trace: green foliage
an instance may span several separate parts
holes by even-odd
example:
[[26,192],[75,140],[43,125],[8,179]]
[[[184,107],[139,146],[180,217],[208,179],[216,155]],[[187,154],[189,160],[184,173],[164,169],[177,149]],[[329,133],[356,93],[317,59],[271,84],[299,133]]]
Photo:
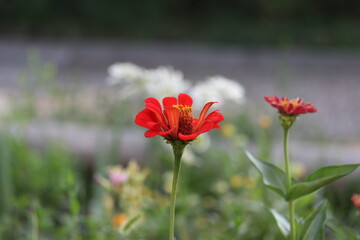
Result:
[[[4,225],[0,227],[0,238],[5,239],[40,239],[41,232],[59,237],[66,234],[61,232],[68,226],[66,222],[72,222],[71,226],[74,226],[74,219],[80,214],[80,205],[78,201],[79,194],[75,190],[80,183],[75,171],[74,159],[68,152],[58,145],[51,145],[43,152],[32,149],[23,141],[19,139],[15,139],[2,133],[2,146],[5,146],[9,152],[11,168],[10,174],[11,176],[10,180],[12,184],[13,199],[11,207],[6,214],[1,217],[4,221]],[[61,218],[65,214],[69,214],[68,218]],[[60,223],[64,228],[58,227]]]
[[134,216],[130,219],[129,219],[123,229],[123,233],[124,231],[125,233],[130,230],[133,225],[138,221],[139,221],[142,216],[140,215],[142,214],[139,214]]
[[278,226],[280,230],[284,236],[285,237],[289,236],[290,230],[290,224],[288,220],[283,215],[279,213],[274,209],[270,209],[270,211],[275,219]]
[[[261,175],[264,184],[268,189],[272,190],[281,196],[285,201],[292,201],[310,194],[313,193],[320,188],[332,182],[353,172],[360,164],[353,164],[323,167],[312,173],[300,182],[296,182],[293,178],[293,185],[289,188],[285,185],[286,181],[286,174],[281,169],[270,163],[258,159],[248,152],[246,150],[246,155],[251,162],[257,169]],[[323,202],[312,211],[302,224],[300,223],[299,240],[316,240],[325,239],[324,225],[327,219],[327,203]],[[275,219],[278,226],[284,237],[288,237],[290,229],[289,222],[285,216],[273,209],[269,209]],[[349,239],[357,235],[351,231],[347,232],[347,228],[338,227],[331,221],[328,226],[340,239],[346,237]]]
[[286,175],[284,171],[272,164],[268,162],[263,161],[256,158],[253,155],[246,151],[246,154],[248,158],[254,165],[258,170],[262,176],[265,186],[279,194],[280,196],[285,197],[287,191],[286,182]]
[[[140,169],[149,168],[149,175],[145,181],[138,181],[139,189],[146,189],[145,193],[136,191],[132,188],[121,188],[129,192],[117,197],[119,205],[111,201],[94,179],[110,162],[119,161],[118,147],[120,138],[111,147],[107,146],[107,141],[102,141],[96,150],[98,161],[93,166],[88,161],[86,165],[58,143],[49,143],[40,149],[29,144],[22,135],[11,136],[2,132],[0,148],[0,175],[1,207],[6,206],[0,218],[0,239],[13,240],[43,239],[130,240],[151,240],[166,239],[168,235],[168,204],[169,200],[168,181],[173,165],[172,153],[169,145],[162,146],[160,138],[151,141],[149,148],[152,152],[140,159]],[[250,114],[246,113],[237,117],[235,129],[243,134],[233,133],[222,136],[220,131],[211,134],[211,148],[198,150],[195,142],[187,147],[181,172],[177,208],[176,235],[179,240],[222,240],[236,239],[257,240],[261,239],[274,240],[286,239],[289,231],[289,224],[286,217],[287,211],[281,198],[288,196],[297,201],[296,210],[302,227],[301,234],[302,239],[308,239],[315,231],[319,238],[326,236],[326,240],[341,239],[357,239],[358,217],[354,211],[343,217],[344,225],[332,219],[324,222],[324,218],[327,214],[325,204],[312,212],[312,208],[319,200],[319,194],[306,195],[321,187],[353,171],[358,165],[333,166],[320,169],[300,182],[293,181],[294,187],[287,190],[285,173],[279,168],[269,162],[259,160],[249,153],[244,154],[241,149],[247,140],[256,140],[262,144],[260,154],[269,160],[272,138],[266,128],[262,129],[262,134],[258,134]],[[43,80],[42,85],[52,89],[49,102],[54,103],[47,118],[58,121],[73,121],[84,124],[101,125],[112,125],[119,129],[129,129],[135,103],[119,101],[107,92],[92,96],[96,100],[90,109],[99,109],[99,111],[92,111],[82,105],[76,88],[69,92],[51,84],[56,72],[50,65],[42,64],[35,53],[24,73],[24,86],[38,79]],[[37,87],[32,85],[31,89],[26,89],[26,97],[12,106],[12,112],[5,119],[12,123],[27,123],[23,120],[37,120],[41,115],[36,107]],[[112,217],[120,211],[120,207],[125,205],[127,209],[140,209],[138,200],[143,201],[140,214],[129,215],[124,225],[119,228],[113,225]],[[348,205],[348,212],[355,209],[349,207],[349,193],[356,191],[353,189],[338,195]],[[138,170],[129,174],[138,179],[141,175]],[[132,165],[121,158],[123,169]],[[335,201],[330,201],[329,206],[336,210],[337,206]],[[329,231],[323,235],[324,223]],[[246,155],[251,161],[245,161]],[[261,180],[257,171],[263,176]],[[279,228],[274,227],[275,221]]]
[[312,193],[324,186],[332,182],[353,172],[360,164],[350,164],[346,165],[330,166],[324,167],[318,170],[311,174],[300,182],[296,182],[293,178],[293,185],[287,190],[286,183],[286,174],[281,169],[270,163],[257,159],[253,155],[246,151],[246,154],[248,158],[254,165],[262,176],[264,185],[286,199],[287,201],[294,200]]
[[332,182],[353,172],[360,164],[350,164],[348,165],[330,166],[324,167],[311,174],[302,181],[292,185],[286,195],[286,200],[293,200],[304,196],[311,193],[328,184]]
[[326,227],[332,231],[336,236],[338,240],[358,240],[359,238],[353,230],[339,221],[335,219],[329,219],[326,223]]
[[304,222],[305,223],[301,224],[300,232],[299,236],[299,240],[323,240],[325,236],[324,228],[326,219],[327,202],[323,202],[318,206],[315,209]]
[[62,148],[56,145],[52,146],[44,153],[40,153],[28,147],[27,144],[20,140],[10,139],[8,140],[12,142],[10,146],[12,161],[14,188],[15,193],[18,197],[26,199],[34,197],[43,199],[43,204],[47,204],[61,208],[66,201],[63,201],[68,198],[64,193],[70,188],[74,187],[75,181],[69,182],[68,179],[75,172],[69,172],[69,169],[73,169],[73,163],[71,156]]

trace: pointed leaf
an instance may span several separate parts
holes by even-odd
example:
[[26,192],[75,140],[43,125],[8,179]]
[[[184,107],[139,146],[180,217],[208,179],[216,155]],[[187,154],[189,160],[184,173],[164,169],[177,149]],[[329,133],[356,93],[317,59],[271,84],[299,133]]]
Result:
[[290,230],[290,224],[286,217],[279,213],[275,210],[273,209],[269,209],[275,219],[278,226],[284,237],[287,238],[289,236]]
[[286,196],[286,200],[293,200],[305,196],[334,181],[353,172],[360,164],[349,164],[347,165],[329,166],[319,169],[307,177],[302,181],[295,184],[291,186]]
[[325,235],[324,232],[324,227],[326,219],[327,202],[323,202],[313,211],[311,215],[307,218],[302,226],[300,233],[300,240],[323,240]]
[[258,159],[252,155],[252,154],[247,151],[245,151],[245,152],[247,156],[254,166],[255,166],[262,176],[264,185],[270,189],[274,191],[283,197],[285,196],[286,192],[286,175],[284,171],[272,164]]
[[124,232],[130,231],[135,224],[141,219],[141,214],[138,214],[134,216],[128,220],[122,230]]

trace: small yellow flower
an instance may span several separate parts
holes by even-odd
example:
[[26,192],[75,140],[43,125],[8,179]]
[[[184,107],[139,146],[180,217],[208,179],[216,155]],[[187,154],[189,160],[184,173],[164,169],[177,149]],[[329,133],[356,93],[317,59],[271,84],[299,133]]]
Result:
[[223,136],[228,137],[229,137],[233,136],[236,132],[235,126],[234,125],[230,123],[226,123],[225,125],[224,123],[221,129],[221,133],[222,131]]
[[119,228],[126,222],[127,218],[125,214],[121,213],[117,214],[116,214],[112,217],[111,222],[112,220],[112,225],[117,228]]
[[238,188],[242,186],[243,182],[244,181],[242,176],[238,175],[235,175],[231,177],[230,182],[231,186],[234,188]]
[[256,180],[253,178],[248,177],[248,178],[245,179],[244,182],[245,187],[251,189],[255,187],[256,185]]
[[270,116],[266,115],[260,115],[260,117],[258,119],[258,124],[260,128],[267,129],[272,125],[272,120]]

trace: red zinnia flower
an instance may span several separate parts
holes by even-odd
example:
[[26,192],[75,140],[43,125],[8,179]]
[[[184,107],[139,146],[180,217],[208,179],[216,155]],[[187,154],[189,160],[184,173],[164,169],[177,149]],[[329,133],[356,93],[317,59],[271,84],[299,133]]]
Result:
[[283,97],[279,100],[278,96],[265,96],[264,99],[274,107],[278,109],[280,113],[286,115],[295,116],[300,114],[311,113],[318,111],[316,110],[318,109],[314,108],[314,104],[308,103],[303,103],[303,99],[301,98],[297,98],[290,100],[286,97]]
[[358,194],[353,194],[351,198],[351,200],[356,208],[360,209],[360,195]]
[[145,137],[153,137],[159,135],[170,141],[190,141],[196,139],[197,136],[202,133],[207,132],[214,128],[220,128],[219,122],[221,122],[224,118],[222,114],[217,111],[214,111],[207,115],[209,109],[215,102],[208,102],[203,108],[198,118],[194,118],[192,114],[192,105],[193,101],[191,97],[186,94],[179,94],[177,99],[174,97],[165,97],[163,100],[163,110],[158,100],[154,98],[149,98],[145,99],[145,109],[138,113],[134,122],[140,126],[150,129],[144,133]]

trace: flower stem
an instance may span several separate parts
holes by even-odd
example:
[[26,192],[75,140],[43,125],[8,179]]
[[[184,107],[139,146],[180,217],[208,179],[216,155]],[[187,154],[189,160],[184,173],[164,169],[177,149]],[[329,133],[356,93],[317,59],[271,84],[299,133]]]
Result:
[[[284,149],[285,167],[287,179],[287,186],[288,190],[291,186],[292,184],[291,176],[290,163],[288,149],[288,142],[289,130],[290,128],[284,126]],[[292,200],[291,199],[288,203],[289,216],[290,222],[290,240],[296,240],[296,234],[297,236],[296,229],[295,216],[294,201]]]
[[290,188],[292,183],[291,182],[291,178],[290,165],[288,149],[288,142],[289,130],[288,128],[284,128],[284,149],[285,167],[287,179],[287,185],[288,189]]
[[171,199],[170,212],[170,216],[169,225],[170,223],[169,230],[169,240],[173,240],[174,238],[174,231],[175,215],[176,195],[179,175],[181,164],[181,158],[186,145],[186,143],[178,142],[174,142],[172,143],[174,155],[175,160],[174,165],[173,179],[172,184]]

